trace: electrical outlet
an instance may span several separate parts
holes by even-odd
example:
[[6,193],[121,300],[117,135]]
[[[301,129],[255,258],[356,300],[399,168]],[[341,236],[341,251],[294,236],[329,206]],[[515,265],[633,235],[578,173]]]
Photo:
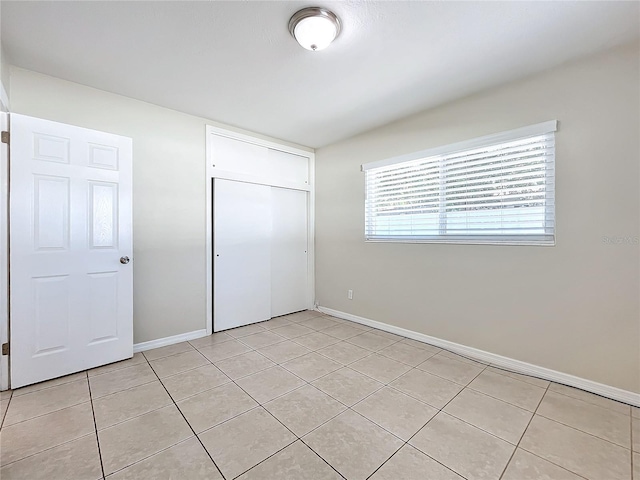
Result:
[[351,300],[353,299],[353,290],[348,290],[348,299]]

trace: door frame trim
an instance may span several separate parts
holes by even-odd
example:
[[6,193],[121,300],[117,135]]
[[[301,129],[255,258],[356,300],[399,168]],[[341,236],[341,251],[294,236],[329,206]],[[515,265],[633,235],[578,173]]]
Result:
[[[227,129],[206,125],[205,156],[206,168],[205,172],[206,194],[206,294],[206,331],[208,336],[213,333],[213,236],[212,179],[217,178],[292,189],[309,191],[307,236],[308,240],[308,261],[307,265],[308,277],[307,308],[313,310],[315,303],[315,172],[315,153],[310,151],[254,136],[240,133]],[[216,169],[212,160],[212,135],[222,136],[308,158],[309,162],[309,182],[305,184],[272,182],[259,178]]]
[[[9,145],[0,143],[2,150],[0,157],[0,306],[0,345],[9,342],[9,246]],[[10,371],[9,356],[0,355],[0,391],[10,389]],[[0,101],[0,130],[10,131],[8,105],[4,103],[3,97]]]

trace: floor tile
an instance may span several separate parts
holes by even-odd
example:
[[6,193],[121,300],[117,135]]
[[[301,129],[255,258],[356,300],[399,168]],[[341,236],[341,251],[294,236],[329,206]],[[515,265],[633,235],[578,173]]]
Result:
[[108,475],[169,447],[189,438],[193,433],[174,404],[161,409],[150,412],[98,432],[99,442],[105,475]]
[[91,377],[92,376],[98,375],[135,365],[146,363],[146,359],[143,354],[140,352],[134,354],[132,358],[109,364],[88,370],[87,374]]
[[411,367],[407,365],[377,354],[374,354],[357,361],[350,365],[351,368],[376,380],[383,383],[389,383],[409,371]]
[[11,390],[3,390],[5,391],[0,391],[0,401],[3,401],[8,400],[12,397],[13,393],[13,391]]
[[403,445],[402,441],[353,411],[349,410],[341,414],[304,437],[303,441],[340,473],[349,480],[364,480],[370,475]]
[[528,428],[521,442],[520,447],[559,466],[590,479],[627,480],[631,479],[631,467],[630,450],[621,447],[588,434],[537,415],[535,415]]
[[281,365],[291,372],[300,377],[308,382],[315,380],[342,367],[342,365],[316,353],[311,353],[292,360]]
[[232,340],[204,347],[199,347],[198,350],[210,361],[214,363],[229,358],[251,351],[250,347],[236,340]]
[[306,385],[272,401],[263,406],[294,433],[299,437],[303,436],[345,410],[345,406],[311,385]]
[[632,447],[632,451],[640,452],[640,419],[633,417],[632,420],[632,440],[633,438]]
[[349,339],[350,338],[363,333],[362,330],[351,325],[345,323],[326,329],[322,331],[323,333],[336,338],[343,340]]
[[353,405],[384,386],[385,385],[367,376],[353,370],[345,367],[315,381],[313,385],[337,400],[348,406]]
[[96,426],[100,430],[135,417],[172,404],[172,401],[165,389],[159,381],[155,381],[150,383],[139,386],[96,399],[93,404]]
[[421,349],[429,351],[434,354],[438,353],[443,350],[438,347],[434,346],[427,343],[407,338],[401,340],[402,343]]
[[502,375],[488,371],[484,371],[479,375],[469,384],[469,388],[499,399],[530,411],[534,412],[545,392],[545,389]]
[[416,367],[419,369],[428,372],[454,382],[465,386],[481,373],[484,367],[480,367],[444,356],[438,354],[433,356]]
[[260,324],[253,324],[226,330],[223,332],[234,338],[239,338],[256,333],[261,332],[265,330]]
[[431,457],[469,480],[484,479],[498,479],[504,470],[514,450],[515,446],[445,413],[440,413],[431,420],[409,443]]
[[353,344],[372,351],[377,351],[389,346],[397,342],[398,340],[386,338],[371,332],[366,332],[353,337],[348,338],[346,341]]
[[518,448],[511,460],[501,480],[583,480],[583,478],[571,472],[549,462],[526,451]]
[[13,396],[18,396],[59,385],[75,381],[86,378],[87,374],[85,371],[73,374],[38,383],[20,388],[13,391]]
[[198,480],[224,480],[218,470],[205,450],[196,438],[193,437],[130,466],[108,477],[108,480],[173,479]]
[[342,324],[347,325],[362,331],[362,332],[371,331],[381,332],[381,331],[360,323],[352,321],[345,320]]
[[313,350],[317,350],[336,343],[340,340],[339,339],[325,334],[321,332],[315,332],[310,334],[295,338],[294,341],[299,344],[304,346],[309,349]]
[[308,328],[319,331],[332,327],[337,326],[339,323],[325,316],[318,316],[320,317],[315,317],[311,319],[300,322],[299,324]]
[[379,329],[374,328],[370,330],[369,331],[369,332],[391,340],[393,340],[397,342],[402,340],[406,338],[406,337],[389,332]]
[[220,361],[215,364],[221,371],[234,380],[257,372],[276,365],[273,362],[264,356],[254,351],[251,351],[228,359]]
[[268,479],[279,480],[341,480],[342,477],[303,443],[301,441],[297,441],[266,460],[239,477],[238,480],[264,480]]
[[280,364],[311,352],[312,351],[299,344],[292,341],[286,341],[259,349],[258,352],[265,356],[274,362]]
[[149,362],[151,366],[159,378],[163,378],[181,373],[210,363],[208,359],[205,357],[195,349],[191,351],[157,359]]
[[443,408],[445,412],[507,441],[513,444],[517,444],[527,427],[533,413],[502,401],[470,389],[465,389]]
[[189,342],[185,341],[180,343],[170,345],[149,350],[143,352],[144,355],[149,362],[165,357],[178,354],[183,353],[189,352],[194,350],[194,348]]
[[276,366],[242,378],[236,381],[238,385],[257,401],[262,404],[291,391],[305,384],[303,380],[279,366]]
[[465,480],[451,470],[450,470],[408,444],[404,446],[371,477],[370,480]]
[[298,324],[290,324],[275,329],[270,331],[288,339],[291,339],[313,333],[315,330],[309,328]]
[[343,341],[340,342],[321,349],[316,352],[344,365],[352,363],[371,354],[371,351]]
[[162,382],[175,402],[202,392],[226,383],[232,381],[216,367],[213,365],[209,364],[198,368],[172,376],[163,378]]
[[277,317],[262,323],[260,325],[267,330],[270,330],[294,323],[293,319],[289,319],[286,315],[281,317]]
[[542,388],[547,388],[551,382],[531,376],[517,373],[507,370],[492,366],[488,366],[486,370],[496,373],[508,376]]
[[249,410],[257,406],[257,402],[244,392],[243,390],[233,383],[228,383],[188,398],[177,403],[180,410],[196,433],[202,432]]
[[450,351],[442,349],[439,353],[440,355],[466,363],[477,366],[486,368],[487,364],[473,359],[463,355],[460,355]]
[[201,434],[200,437],[205,447],[216,463],[225,477],[231,479],[243,473],[296,440],[295,436],[266,411],[260,407],[243,414]]
[[570,387],[552,382],[549,386],[549,390],[587,402],[596,405],[616,411],[616,412],[629,415],[630,406],[626,404],[613,400],[588,392],[576,388]]
[[304,321],[315,317],[324,316],[321,312],[310,310],[306,310],[304,311],[296,312],[285,316],[295,323]]
[[82,404],[70,407],[3,428],[0,440],[0,465],[4,465],[90,434],[95,431],[92,411],[90,401]]
[[4,480],[56,480],[60,479],[87,480],[97,480],[102,478],[102,473],[97,443],[95,433],[88,435],[4,466],[0,470],[0,477]]
[[243,337],[241,337],[240,341],[245,344],[249,346],[250,348],[257,349],[282,342],[286,340],[286,338],[272,332],[266,331],[261,332],[250,335]]
[[86,378],[24,395],[17,396],[11,400],[3,425],[7,426],[68,407],[89,401],[90,399],[88,383]]
[[104,374],[89,378],[89,382],[91,391],[91,395],[94,400],[98,398],[130,388],[157,380],[157,376],[146,362],[145,363],[121,369]]
[[437,414],[438,410],[398,391],[388,387],[379,390],[351,408],[388,431],[406,441],[425,425],[431,418]]
[[209,346],[216,345],[233,340],[233,337],[230,336],[223,332],[218,332],[193,340],[188,341],[194,348],[198,349]]
[[550,391],[546,394],[537,410],[537,414],[625,447],[630,449],[630,417],[605,408]]
[[435,355],[435,352],[428,350],[418,348],[402,342],[397,342],[379,351],[378,354],[385,356],[392,359],[409,365],[414,367],[423,362],[434,355]]
[[462,390],[462,386],[420,370],[414,369],[392,382],[391,386],[432,406],[440,409]]
[[5,399],[7,400],[0,400],[0,428],[1,428],[9,403],[9,399]]

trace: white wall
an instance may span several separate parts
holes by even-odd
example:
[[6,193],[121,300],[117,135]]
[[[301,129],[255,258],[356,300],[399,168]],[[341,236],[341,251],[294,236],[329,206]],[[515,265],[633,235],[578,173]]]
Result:
[[215,122],[18,68],[11,67],[11,108],[14,112],[132,137],[134,152],[133,168],[134,288],[134,342],[138,343],[206,328],[205,179],[205,124],[225,126]]
[[[640,212],[639,183],[640,84],[638,44],[634,44],[586,59],[410,117],[316,151],[316,300],[320,305],[408,329],[635,392],[640,392],[640,257],[638,244],[605,244],[603,237],[638,237]],[[555,247],[364,243],[364,179],[361,164],[554,119],[560,120],[556,146],[557,243]],[[347,289],[354,289],[354,299],[347,300]]]

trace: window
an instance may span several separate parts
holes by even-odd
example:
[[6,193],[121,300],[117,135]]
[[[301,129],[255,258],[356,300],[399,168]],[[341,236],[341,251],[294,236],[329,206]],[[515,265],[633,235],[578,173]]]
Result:
[[396,158],[362,165],[366,178],[365,235],[367,241],[462,243],[555,244],[555,177],[554,173],[556,120],[532,126],[475,139]]

